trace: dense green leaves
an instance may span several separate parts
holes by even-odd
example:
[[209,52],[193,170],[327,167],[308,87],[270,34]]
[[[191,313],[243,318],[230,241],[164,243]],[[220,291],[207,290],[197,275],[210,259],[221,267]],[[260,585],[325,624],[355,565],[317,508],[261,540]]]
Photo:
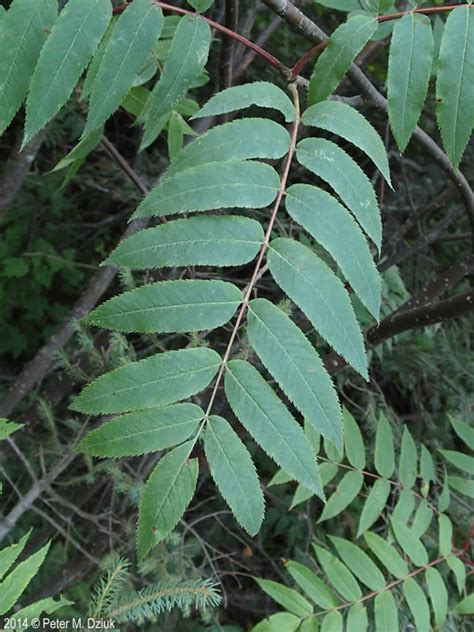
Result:
[[352,17],[346,22],[337,28],[331,36],[325,49],[318,59],[311,76],[309,87],[309,100],[311,104],[327,99],[340,83],[353,60],[373,35],[377,27],[376,19],[365,15],[358,15]]
[[0,135],[7,128],[27,95],[30,80],[41,50],[57,14],[57,2],[53,0],[14,0],[8,11],[3,15],[0,21]]
[[0,583],[0,615],[4,614],[13,607],[28,585],[36,574],[43,562],[49,549],[49,543],[15,567],[13,571]]
[[293,240],[280,238],[272,241],[268,253],[268,263],[272,276],[285,293],[299,306],[323,338],[355,368],[363,377],[367,377],[367,363],[362,336],[348,294],[341,282],[328,266],[307,247]]
[[248,333],[251,344],[268,370],[273,375],[284,392],[314,428],[340,446],[342,445],[342,428],[340,408],[333,385],[315,349],[297,326],[277,307],[265,299],[258,299],[250,302],[248,317]]
[[198,112],[194,118],[219,115],[242,109],[254,105],[261,107],[277,109],[284,115],[286,121],[293,121],[295,117],[295,109],[289,97],[279,88],[271,83],[263,81],[259,81],[225,89],[212,97]]
[[161,459],[155,467],[146,484],[141,499],[138,523],[137,540],[137,553],[140,560],[144,558],[151,548],[172,531],[182,516],[194,494],[198,472],[198,459],[188,459],[195,442],[189,441],[173,450]]
[[144,62],[161,32],[163,24],[163,18],[161,10],[158,5],[147,0],[134,0],[120,16],[116,23],[105,51],[91,90],[90,104],[88,118],[84,132],[84,136],[103,124],[114,111],[118,108],[143,66]]
[[440,47],[436,88],[437,106],[437,118],[444,146],[451,160],[456,167],[459,163],[474,126],[474,110],[472,106],[474,99],[474,14],[471,6],[465,5],[457,8],[448,15]]
[[235,414],[254,439],[275,462],[293,477],[318,495],[323,496],[315,458],[311,447],[302,429],[283,404],[272,389],[253,366],[243,360],[233,360],[228,363],[225,378],[225,389],[228,400]]
[[144,199],[132,217],[160,216],[195,211],[218,209],[223,207],[236,208],[259,208],[269,205],[275,199],[279,186],[279,177],[275,170],[268,165],[251,161],[231,161],[227,162],[204,164],[179,173],[162,182]]
[[380,136],[373,126],[354,108],[344,103],[336,101],[323,101],[307,108],[302,117],[302,122],[306,125],[321,128],[342,137],[367,154],[382,174],[390,185],[390,171],[385,146]]
[[119,331],[148,333],[157,332],[188,332],[214,328],[224,324],[232,317],[242,299],[242,293],[235,285],[226,282],[214,280],[176,280],[149,284],[122,294],[107,301],[94,310],[87,318],[88,323]]
[[192,16],[184,16],[180,21],[173,37],[171,45],[160,79],[155,85],[142,113],[141,120],[145,120],[148,126],[148,120],[152,123],[172,109],[185,95],[192,83],[202,70],[207,60],[211,37],[211,31],[209,25],[203,19]]
[[365,174],[350,156],[346,152],[330,141],[320,138],[316,139],[312,138],[301,141],[297,147],[297,159],[304,166],[328,183],[352,212],[366,233],[373,241],[380,251],[381,242],[381,221],[377,201],[373,187]]
[[211,416],[206,428],[204,445],[206,456],[212,476],[219,490],[231,509],[238,522],[250,535],[254,535],[259,531],[264,515],[264,499],[252,459],[246,447],[225,419],[217,416]]
[[71,407],[76,411],[93,414],[127,412],[174,403],[190,396],[206,387],[215,375],[220,363],[220,357],[215,351],[203,348],[160,353],[137,362],[133,362],[118,368],[100,377],[86,387],[74,401]]
[[104,263],[133,268],[153,268],[196,265],[236,266],[246,264],[255,257],[261,246],[264,235],[260,224],[254,220],[237,216],[229,215],[225,216],[199,216],[171,221],[159,226],[143,230],[121,242]]
[[117,417],[89,433],[82,441],[80,445],[81,450],[95,456],[104,457],[116,457],[140,455],[164,449],[178,444],[188,439],[197,428],[204,415],[202,409],[193,404],[177,404],[128,414]]
[[[314,239],[324,247],[332,256],[357,295],[374,317],[378,319],[379,315],[381,295],[381,281],[371,255],[368,244],[361,230],[345,207],[340,204],[335,198],[320,188],[304,184],[296,184],[288,188],[285,200],[287,210],[291,217],[308,231]],[[347,248],[347,243],[351,243],[351,248]]]
[[425,101],[432,67],[434,43],[430,20],[427,16],[410,12],[396,22],[391,41],[387,82],[389,115],[391,127],[399,148],[403,152],[417,124]]
[[112,17],[112,8],[109,0],[69,0],[54,26],[42,50],[32,78],[27,102],[24,145],[55,115],[68,98],[94,53]]
[[259,158],[275,159],[280,158],[287,153],[290,142],[290,135],[284,127],[271,120],[255,118],[246,118],[219,125],[199,137],[184,148],[173,161],[166,173],[166,179],[179,171],[203,164],[213,162]]

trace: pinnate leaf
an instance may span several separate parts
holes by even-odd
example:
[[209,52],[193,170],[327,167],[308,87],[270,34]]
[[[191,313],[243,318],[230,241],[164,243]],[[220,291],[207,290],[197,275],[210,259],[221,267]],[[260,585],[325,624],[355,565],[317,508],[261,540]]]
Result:
[[32,78],[27,101],[24,146],[56,114],[69,97],[73,89],[96,50],[112,16],[112,7],[109,0],[69,0],[55,24],[42,50]]
[[205,416],[201,408],[193,404],[177,404],[128,414],[117,417],[89,433],[81,442],[80,449],[89,454],[100,457],[112,457],[135,456],[157,451],[179,444],[189,438],[197,428],[200,421]]
[[264,235],[260,223],[254,220],[238,216],[227,215],[223,216],[199,216],[170,221],[163,225],[143,230],[121,242],[104,263],[137,269],[195,265],[238,266],[249,262],[256,256],[262,244]]
[[213,96],[198,112],[194,118],[220,115],[249,107],[255,105],[260,107],[277,109],[283,114],[287,122],[293,121],[295,117],[295,109],[289,97],[279,88],[271,83],[263,81],[258,81],[228,88]]
[[286,568],[299,587],[301,588],[312,602],[324,609],[330,609],[336,606],[338,601],[334,594],[322,579],[318,577],[315,573],[306,566],[296,561],[289,561],[285,563]]
[[448,15],[441,43],[439,55],[436,87],[437,107],[437,118],[444,146],[454,166],[458,166],[474,125],[474,110],[472,106],[474,99],[474,16],[471,6],[464,5],[455,9]]
[[382,174],[387,182],[391,184],[387,152],[379,134],[367,119],[354,108],[342,102],[328,100],[315,104],[306,109],[302,117],[302,122],[306,125],[320,128],[342,137],[364,152],[372,161]]
[[129,412],[173,403],[186,398],[200,391],[209,384],[216,373],[220,364],[220,357],[214,350],[203,348],[164,352],[118,368],[100,377],[86,387],[74,401],[71,408],[80,412],[92,414]]
[[362,336],[347,292],[342,283],[327,265],[305,245],[290,239],[277,238],[271,242],[267,258],[270,271],[276,282],[282,289],[302,310],[323,338],[355,368],[363,377],[367,378],[367,363]]
[[356,56],[366,44],[377,29],[377,22],[373,17],[365,15],[358,15],[350,18],[335,30],[331,36],[325,49],[318,59],[311,76],[309,87],[309,102],[313,104],[327,99],[338,86]]
[[373,591],[380,591],[385,585],[385,579],[382,573],[368,555],[355,544],[345,539],[334,536],[330,536],[331,541],[343,561],[357,578],[364,584]]
[[211,416],[206,427],[204,447],[206,456],[212,476],[219,490],[231,509],[239,524],[252,536],[259,531],[264,515],[264,498],[253,462],[247,449],[236,433],[224,418],[216,416]]
[[232,208],[262,208],[272,203],[277,194],[279,186],[279,177],[275,170],[268,165],[251,161],[231,161],[227,162],[204,164],[179,173],[165,180],[149,193],[132,217],[162,216],[193,211],[201,211],[225,207]]
[[109,40],[91,90],[90,105],[84,136],[102,125],[119,106],[132,86],[134,81],[160,34],[163,26],[163,16],[159,6],[146,0],[134,0],[119,17],[115,25]]
[[367,544],[371,550],[393,576],[399,579],[401,579],[408,575],[409,571],[407,564],[397,551],[387,540],[372,532],[368,531],[364,535]]
[[50,543],[47,543],[45,546],[16,566],[12,572],[0,583],[0,615],[4,614],[17,603],[18,598],[21,596],[43,563],[49,549]]
[[362,486],[363,480],[363,476],[360,472],[354,471],[350,471],[345,474],[338,484],[336,489],[328,500],[318,521],[319,523],[332,518],[340,514],[354,499],[358,494]]
[[302,429],[258,371],[247,362],[240,360],[233,360],[228,363],[225,378],[225,390],[229,403],[239,420],[262,448],[273,460],[296,480],[303,484],[321,497],[323,497],[317,465],[313,451]]
[[[374,317],[378,320],[379,315],[381,296],[381,281],[371,255],[367,241],[358,225],[346,208],[327,192],[319,188],[305,184],[294,184],[287,189],[285,200],[286,208],[290,216],[310,233],[313,238],[329,252],[360,299]],[[351,243],[351,249],[347,248],[347,243]]]
[[57,2],[53,0],[14,0],[0,20],[0,136],[8,127],[24,100],[27,94],[32,74],[45,41],[57,16]]
[[343,598],[348,601],[357,601],[363,596],[359,585],[350,570],[337,558],[325,549],[317,545],[313,545],[316,554],[326,576]]
[[352,212],[359,223],[366,233],[380,250],[382,235],[381,219],[377,201],[373,187],[367,176],[352,158],[343,150],[334,143],[322,138],[309,138],[299,142],[297,148],[297,160],[305,167],[328,183]]
[[394,534],[400,546],[412,562],[414,564],[419,567],[424,566],[428,563],[428,555],[425,548],[413,530],[404,523],[396,519],[392,518],[391,523]]
[[242,299],[242,292],[233,284],[217,280],[172,280],[145,285],[110,299],[91,312],[85,321],[90,324],[124,332],[158,333],[177,332],[189,332],[215,328],[224,324],[233,316]]
[[430,19],[423,15],[409,12],[401,19],[396,21],[391,41],[387,81],[388,97],[388,107],[390,124],[399,149],[404,151],[417,124],[426,98],[433,60],[434,41]]
[[248,333],[250,342],[265,366],[274,377],[287,396],[300,411],[308,422],[318,431],[332,440],[338,445],[342,445],[342,428],[340,406],[331,380],[314,348],[298,327],[281,310],[266,299],[257,299],[250,302],[248,316]]
[[141,498],[137,530],[137,553],[139,560],[143,559],[151,549],[172,531],[184,513],[194,494],[198,473],[198,459],[188,459],[194,444],[192,440],[176,448],[160,459],[147,481]]

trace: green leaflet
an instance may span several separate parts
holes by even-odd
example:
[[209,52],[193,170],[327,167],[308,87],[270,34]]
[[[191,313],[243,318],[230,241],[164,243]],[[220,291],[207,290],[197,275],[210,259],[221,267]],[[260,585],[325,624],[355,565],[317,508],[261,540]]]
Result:
[[219,125],[199,137],[183,149],[174,160],[166,172],[165,179],[184,169],[212,162],[220,162],[232,160],[242,160],[256,158],[273,159],[280,158],[287,153],[290,143],[290,136],[286,129],[274,121],[258,118],[246,118]]
[[449,486],[453,489],[471,498],[474,498],[474,479],[466,479],[465,477],[453,476],[448,476]]
[[371,489],[363,508],[360,518],[357,536],[358,538],[373,525],[379,517],[384,509],[389,496],[391,487],[389,482],[383,479],[378,479]]
[[474,15],[471,6],[465,5],[454,10],[448,15],[440,47],[436,87],[437,111],[437,119],[444,145],[450,159],[454,166],[458,166],[474,125],[474,110],[472,106],[474,99]]
[[326,576],[343,598],[348,601],[357,601],[362,597],[362,593],[358,583],[349,569],[337,558],[328,551],[321,547],[313,544],[314,550],[323,569]]
[[404,151],[418,122],[426,98],[431,72],[433,60],[434,42],[430,19],[426,16],[410,12],[401,19],[396,21],[391,41],[387,81],[388,99],[388,108],[390,123],[393,133],[400,151]]
[[367,380],[367,362],[362,335],[355,316],[348,294],[342,283],[329,267],[307,247],[291,239],[277,238],[270,243],[267,259],[270,271],[276,282],[306,315],[323,338],[355,368]]
[[422,443],[420,453],[420,461],[419,474],[422,479],[424,483],[422,490],[425,496],[429,490],[429,486],[430,482],[434,482],[436,479],[436,474],[433,459],[430,453]]
[[0,22],[0,136],[11,122],[26,96],[33,71],[44,43],[57,15],[57,2],[53,0],[14,0],[8,11],[4,14]]
[[14,606],[43,563],[49,549],[50,543],[47,543],[44,547],[16,566],[12,572],[0,583],[0,615],[4,614]]
[[80,412],[92,414],[104,414],[134,411],[173,403],[186,398],[204,389],[216,374],[221,361],[219,356],[215,351],[203,348],[164,352],[136,362],[132,362],[116,369],[100,377],[87,386],[73,402],[70,408]]
[[63,607],[69,605],[73,605],[74,602],[69,601],[61,596],[57,601],[51,597],[42,599],[23,608],[15,612],[15,617],[22,621],[26,620],[28,621],[32,621],[32,619],[38,618],[42,613],[50,615]]
[[412,614],[415,624],[417,632],[430,632],[431,628],[430,623],[430,615],[429,608],[425,593],[415,580],[412,578],[407,578],[402,585],[402,590],[408,606]]
[[10,422],[4,418],[0,418],[0,441],[3,440],[18,430],[23,427],[23,424],[19,424],[14,422]]
[[392,593],[388,590],[376,595],[374,602],[374,609],[376,632],[399,632],[398,619],[398,611]]
[[406,488],[401,490],[398,500],[392,515],[397,520],[407,523],[409,520],[415,508],[415,497],[410,489]]
[[195,79],[202,71],[207,60],[211,38],[211,31],[209,25],[203,19],[192,16],[184,16],[180,21],[173,37],[170,50],[164,65],[161,77],[154,87],[143,111],[140,116],[140,120],[145,122],[146,127],[171,110],[185,95]]
[[97,75],[97,73],[103,58],[114,29],[118,16],[113,16],[93,58],[87,69],[81,90],[81,99],[85,101],[85,100],[89,99],[93,85]]
[[382,229],[379,209],[373,186],[363,171],[349,155],[335,144],[322,138],[314,139],[303,139],[297,146],[297,160],[304,166],[328,183],[352,212],[361,226],[380,251],[382,236]]
[[456,433],[468,447],[472,450],[474,450],[474,428],[468,424],[452,416],[449,416],[449,419],[452,426]]
[[462,470],[470,475],[474,475],[474,457],[468,455],[461,452],[450,450],[440,450],[439,451],[446,460],[457,468]]
[[444,467],[443,478],[443,486],[441,491],[438,496],[438,507],[439,511],[444,512],[449,508],[450,502],[450,492],[449,487],[448,476],[445,468]]
[[188,459],[194,444],[192,440],[173,450],[160,459],[147,481],[141,498],[137,530],[137,551],[138,559],[142,560],[152,548],[172,531],[184,513],[194,494],[198,473],[198,458]]
[[158,282],[140,287],[112,298],[93,310],[86,319],[87,323],[118,331],[147,333],[190,332],[216,328],[226,323],[233,315],[242,300],[242,292],[233,284],[217,280],[176,280]]
[[[299,632],[318,632],[318,627],[317,616],[313,615],[312,617],[304,619],[301,623],[300,627],[298,628]],[[278,628],[278,632],[283,632],[282,628]]]
[[294,590],[284,585],[274,581],[260,578],[255,578],[256,581],[261,589],[265,591],[268,595],[287,610],[297,616],[301,617],[305,617],[309,616],[313,613],[313,609],[310,603],[302,596]]
[[350,608],[348,612],[347,625],[347,630],[356,630],[359,632],[366,632],[368,629],[368,620],[367,609],[361,604],[356,604]]
[[345,539],[333,536],[330,536],[330,539],[344,563],[360,581],[373,591],[380,591],[386,584],[384,576],[369,556],[356,545]]
[[366,461],[365,458],[365,448],[361,432],[358,424],[348,410],[344,406],[343,412],[345,439],[344,443],[346,451],[346,455],[349,462],[353,467],[361,470],[365,468]]
[[381,412],[378,421],[376,434],[374,458],[376,471],[384,478],[390,478],[395,468],[395,458],[393,438],[393,433],[389,422],[383,412]]
[[0,552],[0,581],[12,565],[20,555],[22,553],[31,534],[31,530],[20,539],[20,541],[2,549]]
[[363,476],[360,472],[352,471],[348,471],[339,482],[335,491],[328,500],[318,521],[318,524],[334,517],[340,514],[354,499],[358,494],[362,486],[363,480]]
[[262,448],[273,460],[296,480],[303,484],[321,497],[323,497],[317,465],[313,451],[302,429],[271,388],[255,368],[247,362],[240,360],[233,360],[228,363],[225,378],[225,390],[229,403],[239,420]]
[[325,582],[306,566],[295,561],[287,561],[284,565],[298,586],[302,589],[312,602],[324,609],[330,609],[336,606],[338,601],[334,594],[328,587]]
[[263,620],[252,628],[251,632],[295,632],[300,629],[301,618],[286,612],[278,612]]
[[26,108],[26,119],[23,146],[27,144],[32,137],[59,111],[71,94],[73,89],[96,50],[112,16],[112,7],[109,0],[69,0],[54,26],[42,50],[32,78]]
[[365,15],[358,15],[350,18],[343,24],[336,29],[329,39],[325,49],[318,59],[311,75],[309,87],[309,103],[313,104],[327,99],[338,86],[355,57],[367,43],[377,29],[377,22],[373,17]]
[[342,428],[340,407],[336,392],[319,356],[314,348],[298,327],[277,307],[265,299],[257,299],[250,302],[248,316],[248,334],[250,342],[267,369],[274,377],[287,396],[312,426],[322,434],[328,437],[338,445],[342,446]]
[[457,588],[460,594],[464,591],[466,583],[466,567],[464,563],[457,557],[453,556],[449,556],[446,560],[447,564],[455,576]]
[[343,632],[343,617],[340,611],[335,611],[327,614],[324,617],[321,624],[321,632]]
[[391,185],[390,172],[386,149],[380,136],[373,126],[369,123],[367,119],[354,108],[344,103],[336,101],[323,101],[307,108],[302,117],[302,122],[306,125],[321,128],[342,137],[367,154],[382,174],[389,185]]
[[202,13],[206,11],[211,7],[214,2],[214,0],[188,0],[188,4],[190,4],[197,12]]
[[470,594],[459,602],[454,608],[454,612],[459,615],[470,614],[474,614],[474,593],[470,593]]
[[211,163],[198,166],[177,174],[165,180],[155,188],[151,192],[142,202],[133,215],[133,219],[150,216],[162,216],[193,211],[201,211],[225,207],[232,208],[262,208],[272,203],[277,194],[279,186],[279,177],[275,170],[268,165],[252,161],[231,161],[227,162]]
[[386,541],[387,540],[372,532],[368,531],[364,535],[367,544],[371,550],[387,569],[390,573],[398,579],[401,579],[408,575],[409,571],[407,564],[394,547]]
[[425,566],[428,562],[428,555],[425,548],[412,529],[402,522],[393,518],[391,520],[391,525],[395,536],[400,546],[415,566]]
[[77,170],[83,163],[90,152],[94,150],[98,146],[102,139],[103,133],[103,129],[102,127],[95,130],[89,135],[81,140],[69,153],[56,164],[52,171],[53,172],[59,171],[59,170],[72,167]]
[[417,475],[417,448],[412,436],[409,431],[406,425],[404,427],[401,444],[399,463],[399,481],[407,488],[411,488],[415,483]]
[[428,593],[430,598],[437,626],[441,627],[447,617],[448,609],[448,592],[441,576],[437,569],[433,568],[428,568],[425,572],[425,578],[428,589]]
[[134,0],[118,18],[105,51],[92,87],[91,92],[89,112],[83,136],[102,125],[119,106],[128,92],[160,34],[163,24],[163,15],[158,5],[147,0]]
[[233,266],[243,265],[253,260],[262,245],[264,237],[263,230],[259,222],[245,217],[225,215],[223,216],[199,216],[171,221],[159,226],[143,230],[121,242],[104,263],[108,265],[115,265],[138,269],[198,265]]
[[197,428],[199,423],[204,418],[204,413],[201,408],[193,404],[186,403],[162,407],[119,416],[89,433],[80,443],[80,450],[94,456],[103,457],[113,457],[136,456],[165,449],[179,444],[188,439]]
[[452,550],[453,532],[453,527],[451,521],[448,516],[444,514],[440,514],[438,519],[439,525],[439,548],[441,556],[449,556]]
[[239,524],[252,536],[258,532],[264,517],[264,499],[254,464],[246,447],[225,419],[217,416],[211,416],[206,427],[204,446],[206,456],[213,479],[222,495],[228,504]]
[[412,525],[412,529],[416,535],[420,538],[427,530],[431,523],[433,516],[433,512],[427,501],[423,499],[420,503],[416,511]]
[[[344,206],[339,203],[333,196],[321,189],[307,184],[295,184],[288,188],[285,199],[286,208],[290,216],[310,233],[312,237],[329,252],[360,299],[375,318],[379,318],[381,295],[381,280],[372,258],[368,244],[358,225]],[[351,247],[346,246],[350,243]]]
[[295,120],[295,109],[293,104],[287,95],[279,88],[271,83],[263,81],[258,81],[228,88],[213,96],[197,113],[194,118],[214,116],[239,110],[254,105],[265,108],[270,108],[279,110],[284,116],[287,123]]

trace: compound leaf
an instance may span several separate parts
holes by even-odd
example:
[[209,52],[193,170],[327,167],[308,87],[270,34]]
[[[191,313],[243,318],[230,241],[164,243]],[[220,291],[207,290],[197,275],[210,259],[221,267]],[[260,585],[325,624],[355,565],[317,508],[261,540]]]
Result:
[[352,573],[341,561],[325,549],[317,545],[312,545],[326,576],[343,598],[349,601],[357,601],[363,596],[359,585]]
[[331,541],[343,561],[356,577],[364,584],[373,591],[380,591],[385,585],[385,579],[382,573],[368,555],[356,545],[345,539],[334,536],[330,536]]
[[342,512],[354,499],[358,494],[362,486],[363,480],[363,476],[360,472],[350,471],[345,474],[339,482],[335,491],[328,500],[318,521],[320,523],[336,516]]
[[274,581],[256,578],[256,581],[262,590],[266,593],[273,599],[287,610],[299,617],[305,617],[309,616],[313,613],[313,609],[311,605],[304,597],[294,590],[284,585]]
[[297,584],[302,589],[312,602],[324,609],[330,609],[336,606],[338,601],[333,593],[322,579],[318,577],[315,573],[306,566],[296,561],[286,561],[285,566],[288,571]]
[[367,544],[371,550],[393,576],[399,579],[401,579],[408,575],[409,572],[407,564],[397,551],[387,540],[372,532],[368,531],[364,535]]

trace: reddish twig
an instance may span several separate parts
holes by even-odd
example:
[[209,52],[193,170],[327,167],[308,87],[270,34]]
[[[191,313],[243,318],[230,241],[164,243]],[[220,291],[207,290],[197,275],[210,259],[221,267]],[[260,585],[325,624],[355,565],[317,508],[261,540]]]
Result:
[[297,76],[301,74],[301,71],[308,61],[309,61],[320,52],[327,46],[327,40],[318,44],[305,53],[296,63],[291,69],[291,79],[294,80]]

